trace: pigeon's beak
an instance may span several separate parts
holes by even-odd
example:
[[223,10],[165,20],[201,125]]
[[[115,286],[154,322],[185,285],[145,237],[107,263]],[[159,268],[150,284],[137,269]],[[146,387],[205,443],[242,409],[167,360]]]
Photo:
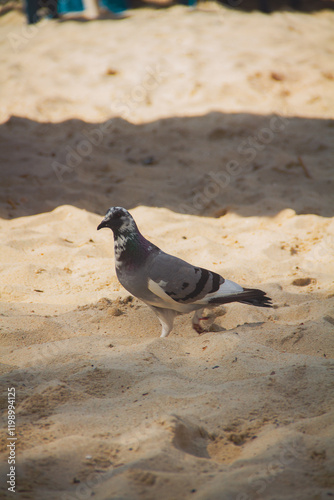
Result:
[[98,225],[97,230],[99,230],[103,228],[108,227],[107,225],[107,221],[106,220],[102,220],[102,222]]

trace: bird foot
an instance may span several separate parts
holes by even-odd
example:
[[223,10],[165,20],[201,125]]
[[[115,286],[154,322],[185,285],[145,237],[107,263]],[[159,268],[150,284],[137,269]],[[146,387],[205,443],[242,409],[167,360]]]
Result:
[[193,325],[192,325],[194,330],[199,334],[203,333],[205,331],[201,326],[199,323],[193,323]]

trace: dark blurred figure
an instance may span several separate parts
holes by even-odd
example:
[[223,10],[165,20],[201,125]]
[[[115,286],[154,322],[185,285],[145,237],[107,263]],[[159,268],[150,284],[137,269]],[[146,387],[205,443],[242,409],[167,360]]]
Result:
[[[259,8],[262,12],[266,13],[270,13],[271,11],[271,4],[270,0],[259,0]],[[301,1],[299,0],[290,0],[289,2],[292,8],[296,10],[300,9],[301,7]]]
[[54,19],[58,18],[58,12],[57,8],[58,0],[26,0],[26,10],[27,20],[28,24],[32,24],[37,23],[40,19],[38,15],[38,9],[45,8],[47,12],[47,16]]
[[[258,9],[265,13],[270,13],[272,10],[272,4],[276,2],[274,2],[270,0],[257,0],[257,3]],[[234,7],[236,8],[241,7],[241,9],[244,5],[244,0],[223,0],[223,3],[227,3],[230,7]],[[288,0],[288,2],[293,9],[296,10],[300,10],[302,7],[302,0]],[[254,3],[256,6],[256,2],[250,2],[253,4]],[[246,2],[245,2],[248,6],[250,4]],[[282,1],[282,3],[286,3],[283,0]]]

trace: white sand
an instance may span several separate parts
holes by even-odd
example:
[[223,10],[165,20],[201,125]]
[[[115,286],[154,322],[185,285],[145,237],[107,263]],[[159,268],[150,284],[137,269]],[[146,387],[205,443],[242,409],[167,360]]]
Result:
[[[333,398],[334,262],[333,178],[334,12],[326,11],[311,14],[277,12],[271,16],[233,11],[209,3],[193,13],[180,5],[166,10],[141,9],[124,21],[58,22],[45,21],[28,30],[21,15],[13,11],[0,18],[1,56],[0,284],[2,408],[7,408],[7,387],[17,388],[17,497],[34,499],[173,500],[324,500],[334,495]],[[213,270],[244,285],[262,288],[273,298],[274,308],[266,310],[234,303],[217,309],[206,333],[199,336],[191,328],[190,314],[178,318],[168,339],[159,339],[160,325],[151,311],[121,288],[115,276],[111,232],[95,230],[110,205],[121,205],[130,209],[143,233],[166,251]],[[3,477],[9,472],[5,410],[1,436]],[[4,498],[13,498],[4,488]]]

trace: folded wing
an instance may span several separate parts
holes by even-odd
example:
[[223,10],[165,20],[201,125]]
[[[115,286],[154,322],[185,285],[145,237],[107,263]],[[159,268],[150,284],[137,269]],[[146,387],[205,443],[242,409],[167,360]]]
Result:
[[236,301],[252,305],[263,307],[270,307],[270,300],[263,291],[256,289],[252,289],[244,288],[233,281],[227,280],[215,272],[202,268],[193,266],[179,258],[171,256],[162,252],[154,259],[149,268],[149,276],[148,285],[151,292],[164,301],[166,306],[177,309],[183,304],[193,304],[194,306],[217,305]]

